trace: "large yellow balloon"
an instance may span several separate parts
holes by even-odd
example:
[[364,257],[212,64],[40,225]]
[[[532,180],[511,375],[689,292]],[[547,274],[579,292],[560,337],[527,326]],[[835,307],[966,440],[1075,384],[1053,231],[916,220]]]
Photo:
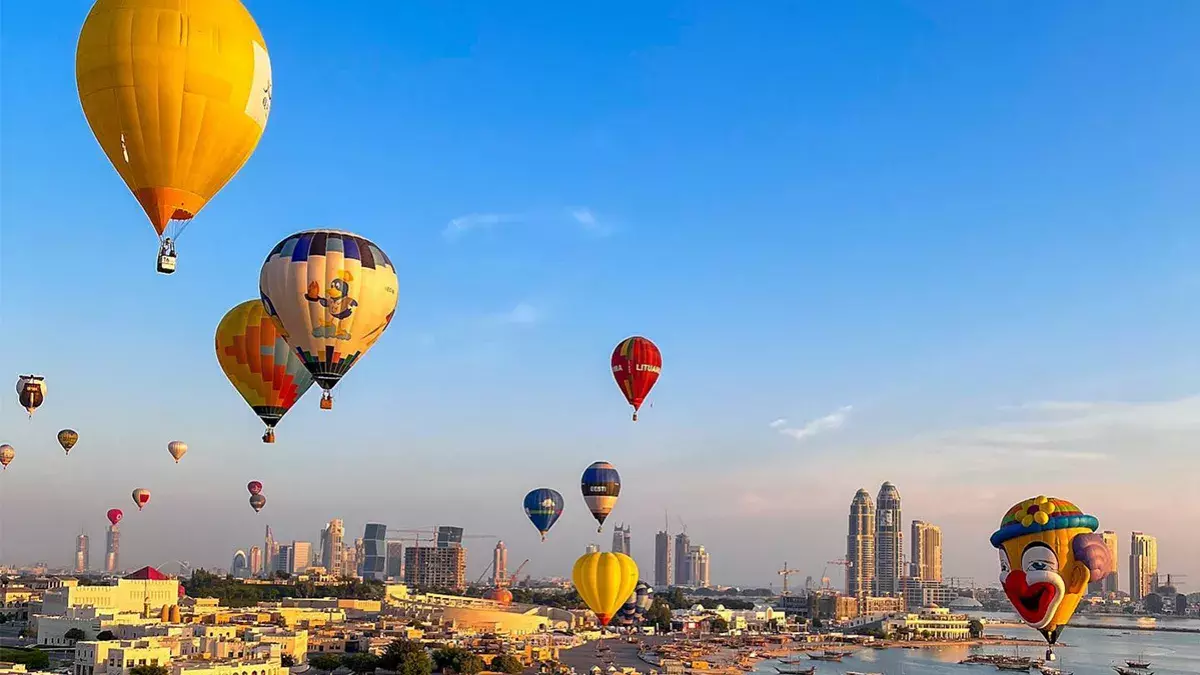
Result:
[[639,574],[636,562],[630,557],[622,553],[598,552],[586,554],[579,558],[574,565],[572,576],[577,591],[588,606],[597,616],[602,626],[606,625],[633,593],[638,582]]
[[292,235],[277,244],[263,264],[260,275],[260,290],[264,306],[324,393],[320,407],[327,409],[332,406],[331,389],[380,337],[393,318],[398,300],[398,280],[394,266],[385,253],[372,242],[355,234],[332,230],[309,230]]
[[85,116],[104,152],[142,206],[160,236],[178,234],[167,230],[172,221],[189,221],[238,171],[256,148],[268,119],[272,94],[270,61],[262,34],[248,10],[237,0],[96,0],[80,32],[76,58],[77,87]]
[[1067,500],[1051,497],[1040,496],[1019,502],[1007,511],[998,530],[991,537],[991,544],[999,550],[1000,580],[1006,595],[1024,621],[1043,635],[1048,644],[1047,658],[1054,659],[1052,649],[1062,631],[1073,615],[1090,582],[1101,580],[1115,569],[1111,553],[1101,536],[1094,533],[1100,524],[1094,516],[1084,514],[1077,506]]

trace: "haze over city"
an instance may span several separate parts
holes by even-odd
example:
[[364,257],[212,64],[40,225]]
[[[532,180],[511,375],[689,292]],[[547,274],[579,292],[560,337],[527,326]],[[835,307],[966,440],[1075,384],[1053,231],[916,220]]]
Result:
[[[998,568],[989,537],[1010,505],[1041,493],[1070,499],[1126,541],[1132,529],[1158,537],[1158,570],[1200,578],[1199,504],[1191,496],[1200,477],[1200,343],[1195,121],[1200,113],[1195,29],[1200,5],[1178,2],[1144,14],[1125,4],[909,3],[872,7],[644,2],[524,9],[481,2],[375,7],[247,2],[268,41],[275,75],[271,122],[252,158],[187,231],[173,277],[154,275],[152,230],[91,136],[75,93],[74,48],[90,1],[4,6],[3,200],[0,204],[0,372],[45,375],[47,400],[30,421],[11,393],[0,398],[0,439],[21,454],[0,477],[0,563],[69,565],[80,528],[101,542],[107,508],[125,508],[120,554],[127,568],[185,559],[195,567],[227,567],[233,550],[259,543],[268,522],[281,540],[313,541],[330,518],[344,518],[348,540],[373,521],[399,528],[452,525],[501,538],[534,576],[564,576],[589,542],[608,550],[613,524],[631,525],[634,557],[647,569],[663,522],[708,547],[714,584],[778,585],[782,562],[815,577],[846,550],[847,513],[856,490],[896,484],[905,516],[942,526],[946,574],[993,583]],[[229,307],[259,295],[258,270],[271,247],[295,230],[342,226],[375,240],[397,264],[400,305],[389,330],[335,391],[337,407],[323,412],[311,391],[281,423],[275,446],[259,442],[262,426],[227,381],[213,355],[213,330]],[[635,425],[609,371],[612,345],[634,333],[651,337],[663,351],[663,374]],[[596,459],[614,463],[624,479],[619,503],[599,535],[577,491],[582,470]],[[543,485],[563,492],[567,510],[544,545],[520,508],[525,491]],[[246,506],[245,483],[261,479],[270,503],[257,515]],[[472,540],[468,576],[481,574],[494,541]],[[53,436],[60,427],[79,430],[80,444],[65,458]],[[128,497],[135,486],[153,490],[153,502],[138,513]],[[164,447],[177,438],[191,447],[177,466]]]

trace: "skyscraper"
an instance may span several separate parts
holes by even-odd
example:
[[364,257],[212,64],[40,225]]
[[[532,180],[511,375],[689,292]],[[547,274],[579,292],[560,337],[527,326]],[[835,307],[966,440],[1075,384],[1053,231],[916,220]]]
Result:
[[706,588],[710,585],[709,570],[709,555],[702,544],[689,547],[688,561],[690,569],[689,576],[692,584],[697,587]]
[[280,572],[286,574],[291,574],[292,566],[292,549],[290,545],[281,545],[275,542],[274,546],[276,553],[273,559],[271,573]]
[[251,547],[249,554],[249,571],[251,576],[255,577],[261,574],[263,564],[262,555],[262,551],[260,547],[256,545]]
[[360,563],[360,568],[363,579],[382,581],[386,579],[386,556],[387,552],[386,533],[386,526],[378,523],[368,523],[365,527],[363,540],[363,557]]
[[387,546],[386,575],[389,580],[403,581],[404,557],[404,549],[403,542],[398,540],[387,540]]
[[451,526],[438,526],[436,532],[437,539],[436,544],[437,548],[461,547],[463,536],[463,528]]
[[421,589],[448,589],[460,590],[466,587],[466,549],[459,546],[411,546],[405,548],[404,582],[411,587]]
[[493,585],[499,587],[503,585],[507,582],[507,550],[503,541],[498,541],[494,549],[493,556]]
[[89,568],[89,537],[85,534],[81,533],[77,538],[74,571],[77,572],[86,572]]
[[272,530],[270,525],[266,525],[265,529],[264,550],[264,576],[268,577],[277,571],[287,571],[287,566],[280,563],[279,558],[279,548],[274,539]]
[[846,594],[855,597],[869,596],[873,591],[875,567],[875,509],[868,492],[861,488],[854,497],[850,510],[846,560]]
[[321,564],[329,574],[338,575],[342,573],[344,527],[342,519],[335,518],[330,520],[326,527],[322,530],[320,542],[321,550]]
[[105,571],[109,573],[115,573],[119,568],[119,537],[120,533],[117,525],[111,525],[107,528],[106,537]]
[[901,509],[901,498],[896,487],[891,482],[884,482],[879,491],[876,504],[875,537],[875,596],[896,596],[901,594],[904,574],[903,565],[903,533]]
[[942,534],[939,526],[919,520],[913,520],[911,526],[911,560],[912,568],[911,573],[914,578],[924,581],[942,582]]
[[691,584],[691,567],[689,558],[690,540],[686,533],[680,533],[675,536],[675,546],[674,550],[675,560],[675,569],[674,584],[677,586],[687,586]]
[[308,570],[311,565],[312,557],[312,546],[310,542],[304,541],[293,541],[290,550],[290,568],[287,570],[292,574],[300,574]]
[[1129,592],[1131,600],[1135,602],[1142,601],[1147,595],[1155,590],[1157,582],[1157,545],[1156,538],[1135,530],[1131,535],[1130,553],[1129,560],[1130,567]]
[[671,537],[667,531],[661,531],[656,534],[655,543],[655,586],[665,588],[671,585],[673,568],[672,563]]
[[246,553],[240,549],[235,552],[231,563],[230,574],[235,578],[240,579],[247,578],[250,573],[250,567]]
[[1116,594],[1119,590],[1119,579],[1117,563],[1119,559],[1118,555],[1119,545],[1118,536],[1115,531],[1108,530],[1102,532],[1102,538],[1110,553],[1110,558],[1113,563],[1113,569],[1110,573],[1103,581],[1103,592],[1110,593]]
[[631,555],[631,532],[629,526],[623,524],[615,527],[613,533],[612,552],[622,553],[626,555]]

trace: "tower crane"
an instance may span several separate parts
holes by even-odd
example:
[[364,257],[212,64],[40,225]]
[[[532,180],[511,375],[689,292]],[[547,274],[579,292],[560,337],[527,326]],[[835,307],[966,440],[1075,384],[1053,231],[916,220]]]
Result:
[[790,569],[786,560],[783,566],[777,573],[777,574],[783,577],[783,589],[781,594],[784,596],[790,595],[789,586],[789,577],[795,574],[799,574],[801,570]]
[[502,585],[503,587],[512,588],[516,586],[518,581],[518,576],[530,560],[526,558],[519,566],[513,574],[503,581]]

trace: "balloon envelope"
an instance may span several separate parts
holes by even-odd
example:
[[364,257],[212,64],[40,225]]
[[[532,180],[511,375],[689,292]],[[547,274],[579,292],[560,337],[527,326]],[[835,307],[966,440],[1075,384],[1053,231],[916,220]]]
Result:
[[602,625],[607,625],[634,591],[638,580],[638,568],[632,558],[621,553],[598,552],[583,555],[574,564],[572,578],[578,592],[587,605],[597,616]]
[[561,515],[564,507],[564,500],[561,494],[555,490],[548,488],[538,488],[530,491],[525,497],[523,505],[526,514],[529,519],[538,530],[544,540],[546,534]]
[[46,391],[45,377],[34,375],[23,375],[18,378],[16,389],[19,403],[27,412],[31,416],[38,407],[43,404]]
[[633,417],[634,422],[638,419],[638,411],[661,373],[662,360],[660,351],[654,343],[645,337],[635,336],[624,340],[616,346],[611,357],[612,373],[619,387],[634,410]]
[[123,516],[123,512],[119,509],[113,509],[107,510],[106,516],[110,523],[115,526],[122,520]]
[[261,494],[253,494],[249,499],[249,503],[256,513],[262,510],[266,503],[266,497]]
[[588,507],[593,516],[602,527],[604,521],[615,506],[620,492],[620,477],[615,468],[608,462],[599,461],[592,464],[584,471],[581,481],[581,492]]
[[0,466],[6,468],[12,461],[15,457],[15,450],[10,444],[4,444],[0,446]]
[[171,221],[189,221],[238,172],[256,148],[266,124],[272,99],[271,66],[263,37],[251,15],[238,0],[207,0],[203,2],[163,2],[159,0],[97,0],[85,20],[77,45],[76,74],[78,93],[88,123],[107,157],[142,206],[159,236],[165,234]]
[[218,362],[230,382],[254,412],[267,425],[268,433],[263,437],[266,442],[273,440],[272,431],[282,418],[312,385],[313,379],[301,360],[279,332],[275,322],[267,313],[260,298],[241,303],[227,312],[218,325],[215,336],[215,348]]
[[132,491],[132,498],[135,504],[140,511],[146,503],[147,504],[150,499],[150,493],[147,489],[139,488]]
[[187,453],[188,449],[187,444],[181,441],[171,441],[167,446],[168,451],[175,460],[178,463],[182,457]]
[[65,429],[58,432],[57,437],[58,441],[65,452],[69,454],[70,450],[76,445],[79,437],[78,433],[70,429]]
[[260,290],[264,307],[280,328],[283,335],[322,389],[328,392],[377,341],[393,318],[398,299],[398,279],[392,262],[378,246],[359,235],[331,230],[312,230],[291,235],[274,247],[263,264],[260,274]]
[[261,493],[263,488],[263,484],[259,481],[255,480],[251,480],[247,485],[248,492],[252,495],[257,495]]

